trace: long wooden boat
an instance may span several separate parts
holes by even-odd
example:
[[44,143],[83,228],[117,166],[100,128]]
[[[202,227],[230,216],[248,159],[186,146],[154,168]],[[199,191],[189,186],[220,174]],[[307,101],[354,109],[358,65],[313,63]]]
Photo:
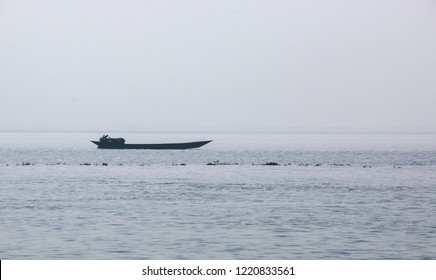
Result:
[[99,149],[154,149],[158,150],[163,149],[182,150],[187,149],[198,148],[203,146],[211,142],[213,140],[203,141],[192,142],[180,143],[170,143],[148,144],[126,144],[125,138],[111,138],[107,135],[103,135],[98,141],[90,141],[97,145]]

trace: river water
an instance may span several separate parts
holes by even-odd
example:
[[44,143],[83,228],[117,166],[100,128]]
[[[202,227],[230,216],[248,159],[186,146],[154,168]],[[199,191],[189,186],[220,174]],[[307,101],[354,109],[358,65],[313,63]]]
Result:
[[215,140],[201,149],[178,151],[125,150],[100,150],[88,140],[99,139],[97,133],[0,133],[0,259],[436,259],[436,135],[407,135],[227,134],[178,134],[114,133],[113,137],[124,137],[128,143]]

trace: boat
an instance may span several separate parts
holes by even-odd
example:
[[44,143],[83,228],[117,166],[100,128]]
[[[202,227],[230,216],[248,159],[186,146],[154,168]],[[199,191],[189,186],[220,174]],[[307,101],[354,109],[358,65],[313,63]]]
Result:
[[126,144],[125,138],[112,138],[107,135],[103,135],[98,141],[90,141],[97,145],[99,149],[151,149],[160,150],[164,149],[169,150],[182,150],[187,149],[198,148],[203,146],[211,142],[213,140],[193,142],[177,143],[171,143],[149,144]]

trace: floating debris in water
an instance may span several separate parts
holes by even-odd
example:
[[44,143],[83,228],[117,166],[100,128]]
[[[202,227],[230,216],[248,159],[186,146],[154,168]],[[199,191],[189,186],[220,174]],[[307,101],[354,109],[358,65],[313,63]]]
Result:
[[239,165],[239,163],[224,163],[217,160],[216,161],[210,162],[205,165],[217,166],[215,165],[221,165],[225,166],[230,165]]
[[58,162],[56,163],[50,163],[44,164],[48,166],[63,165],[67,165],[67,163],[63,162]]
[[264,164],[261,165],[270,166],[278,166],[280,165],[276,162],[267,162]]
[[[275,166],[292,167],[290,166],[309,167],[326,167],[330,166],[335,167],[352,167],[350,166],[365,168],[372,168],[371,164],[332,163],[325,162],[311,163],[281,163],[274,161],[267,161],[263,163],[254,163],[222,162],[218,160],[204,163],[209,166]],[[65,162],[39,163],[35,163],[28,161],[23,161],[18,163],[4,163],[3,167],[4,166],[38,166],[42,165],[49,166],[130,166],[128,167],[137,166],[142,166],[140,167],[148,166],[152,166],[155,164],[143,163],[137,163],[95,162],[87,162],[77,163]],[[180,163],[169,163],[170,166],[192,166],[201,165],[203,164],[190,163],[182,162]],[[389,165],[396,169],[400,169],[405,167],[395,165]]]

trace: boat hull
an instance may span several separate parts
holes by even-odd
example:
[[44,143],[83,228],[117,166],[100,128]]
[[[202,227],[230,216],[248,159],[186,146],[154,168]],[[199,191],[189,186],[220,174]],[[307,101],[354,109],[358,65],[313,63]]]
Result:
[[134,144],[112,143],[106,143],[98,141],[90,141],[97,145],[99,149],[141,149],[164,150],[181,150],[197,148],[201,147],[211,142],[212,140],[207,141],[190,142],[184,143],[172,143],[150,144]]

